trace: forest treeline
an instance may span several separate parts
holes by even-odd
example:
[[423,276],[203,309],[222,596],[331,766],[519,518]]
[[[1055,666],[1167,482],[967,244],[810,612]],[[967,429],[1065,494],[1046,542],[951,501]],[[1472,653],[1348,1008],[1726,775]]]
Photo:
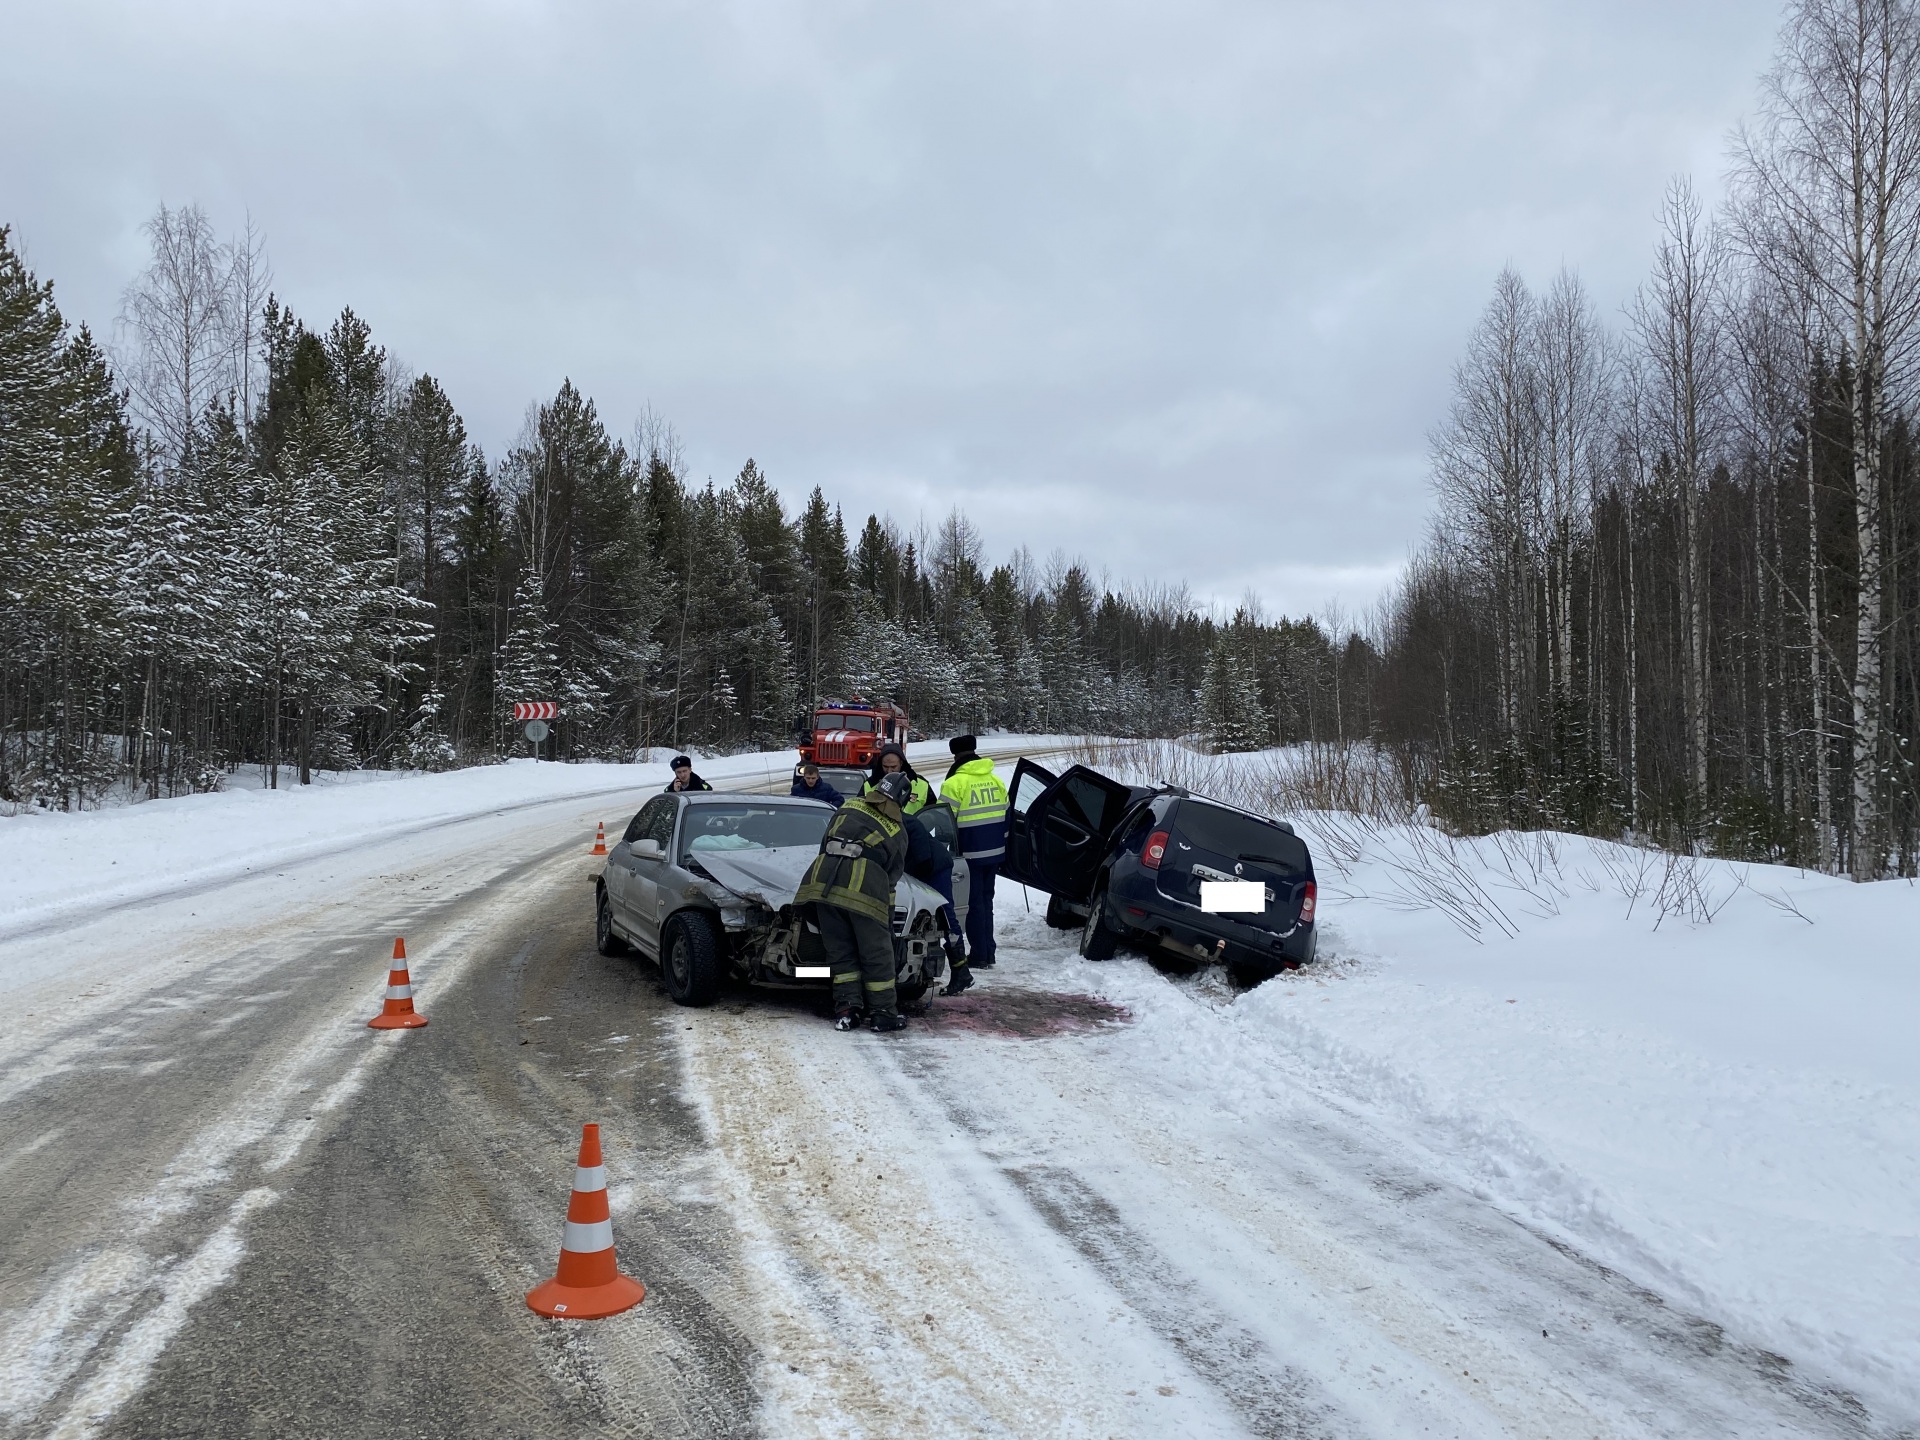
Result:
[[1428,803],[1457,826],[1548,825],[1606,834],[1633,831],[1667,842],[1872,876],[1915,873],[1920,504],[1912,423],[1920,313],[1920,19],[1906,0],[1795,0],[1756,117],[1734,137],[1729,199],[1710,216],[1684,180],[1669,189],[1650,275],[1616,327],[1603,324],[1577,278],[1564,273],[1539,294],[1506,272],[1455,373],[1453,409],[1432,444],[1438,518],[1384,626],[1375,715],[1379,735],[1421,768]]
[[990,560],[965,515],[905,531],[878,497],[809,495],[793,514],[754,460],[724,483],[695,481],[671,425],[650,412],[619,435],[569,382],[538,407],[505,455],[483,456],[438,382],[408,372],[352,310],[313,328],[276,301],[259,236],[220,241],[198,208],[162,209],[148,226],[152,262],[127,290],[113,353],[71,326],[0,230],[0,801],[73,808],[120,788],[152,796],[213,787],[236,767],[453,766],[514,752],[511,701],[552,698],[563,707],[550,753],[615,759],[652,747],[781,747],[812,699],[857,695],[901,700],[924,733],[990,728],[1203,738],[1221,750],[1312,740],[1374,741],[1406,793],[1456,830],[1549,826],[1871,876],[1916,873],[1915,725],[1920,721],[1920,480],[1911,418],[1920,338],[1920,18],[1910,0],[1793,0],[1756,118],[1734,138],[1729,198],[1710,215],[1684,180],[1669,189],[1648,280],[1613,324],[1571,273],[1538,290],[1504,272],[1455,372],[1453,406],[1431,442],[1436,511],[1430,537],[1361,636],[1343,625],[1202,611],[1183,590],[1109,583],[1068,558]]
[[513,700],[556,700],[562,709],[547,754],[620,759],[651,747],[783,747],[813,699],[859,695],[900,699],[925,733],[988,728],[1163,735],[1218,729],[1229,743],[1366,736],[1363,641],[1336,647],[1316,622],[1266,621],[1245,610],[1223,627],[1178,591],[1100,585],[1082,564],[1020,555],[989,565],[974,527],[957,511],[936,527],[905,532],[876,504],[853,522],[817,488],[793,514],[753,459],[724,484],[694,482],[671,425],[649,413],[620,438],[570,382],[534,410],[517,443],[497,459],[482,455],[438,381],[408,373],[352,311],[312,328],[275,300],[259,236],[220,241],[199,209],[162,209],[148,225],[152,262],[126,293],[117,373],[87,328],[73,328],[0,230],[0,801],[75,808],[121,788],[152,797],[214,787],[241,764],[282,772],[361,766],[445,767],[525,751],[508,711]]

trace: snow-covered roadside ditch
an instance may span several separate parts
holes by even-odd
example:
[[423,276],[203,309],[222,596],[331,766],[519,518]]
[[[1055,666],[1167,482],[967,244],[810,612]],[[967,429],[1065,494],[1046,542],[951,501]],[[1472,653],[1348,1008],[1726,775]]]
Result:
[[[1412,876],[1433,870],[1430,832],[1367,826],[1365,849],[1321,870],[1322,964],[1239,995],[1214,976],[1169,980],[1135,957],[1100,966],[1059,954],[1073,982],[1131,1009],[1166,1082],[1250,1122],[1305,1084],[1424,1154],[1434,1168],[1533,1226],[1728,1327],[1736,1336],[1809,1366],[1908,1422],[1920,1417],[1920,972],[1912,936],[1920,932],[1920,889],[1904,883],[1865,886],[1791,870],[1701,861],[1688,879],[1711,903],[1662,914],[1632,877],[1637,853],[1570,835],[1525,842],[1529,863],[1514,864],[1514,837],[1457,843],[1447,859],[1483,883],[1509,923],[1463,927],[1441,903],[1420,906]],[[1356,833],[1341,817],[1296,816],[1319,854]],[[1034,927],[1012,886],[1000,909],[1021,930]]]

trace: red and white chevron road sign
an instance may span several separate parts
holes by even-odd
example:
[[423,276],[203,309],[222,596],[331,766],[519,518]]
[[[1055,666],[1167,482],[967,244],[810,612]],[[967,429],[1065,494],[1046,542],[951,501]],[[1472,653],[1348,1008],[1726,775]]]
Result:
[[538,720],[551,720],[557,718],[557,702],[514,702],[512,707],[514,721]]

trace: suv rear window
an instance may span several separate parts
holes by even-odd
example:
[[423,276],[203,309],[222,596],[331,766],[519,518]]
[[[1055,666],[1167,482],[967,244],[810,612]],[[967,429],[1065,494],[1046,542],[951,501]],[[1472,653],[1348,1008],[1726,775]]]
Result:
[[1305,872],[1308,868],[1308,851],[1303,841],[1270,824],[1224,807],[1189,798],[1181,800],[1172,818],[1173,826],[1190,845],[1227,857],[1246,860],[1260,860],[1291,872]]

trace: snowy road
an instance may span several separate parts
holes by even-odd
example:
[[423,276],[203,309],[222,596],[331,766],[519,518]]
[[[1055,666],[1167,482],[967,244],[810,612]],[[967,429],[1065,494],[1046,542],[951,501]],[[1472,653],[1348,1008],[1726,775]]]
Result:
[[[0,1039],[0,1436],[1045,1435],[1853,1436],[1878,1434],[1858,1408],[1439,1178],[1350,1106],[1267,1077],[1258,1106],[1219,1103],[1234,1087],[1232,1048],[1183,1050],[1229,998],[1205,981],[1168,980],[1135,958],[1091,968],[1006,892],[1001,968],[899,1038],[836,1035],[802,1002],[742,992],[701,1013],[667,1004],[651,965],[593,953],[585,835],[620,804],[572,798],[407,835],[0,945],[65,975],[31,989]],[[638,1311],[587,1326],[538,1321],[519,1298],[553,1263],[579,1123],[602,1123],[622,1262],[651,1289]],[[407,935],[425,1031],[369,1032],[392,935]]]

